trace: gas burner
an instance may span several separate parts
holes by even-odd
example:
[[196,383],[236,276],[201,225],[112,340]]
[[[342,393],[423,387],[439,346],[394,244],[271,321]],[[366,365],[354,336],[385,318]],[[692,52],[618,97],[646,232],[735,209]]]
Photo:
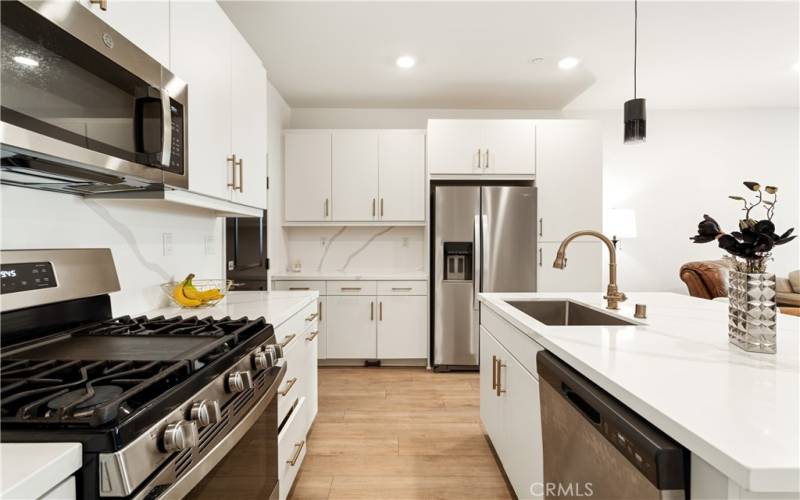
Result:
[[71,408],[75,411],[75,415],[90,414],[97,407],[101,405],[106,404],[120,396],[123,392],[123,388],[115,385],[103,385],[96,387],[89,386],[85,389],[78,389],[64,393],[48,401],[47,406],[50,410],[61,411]]

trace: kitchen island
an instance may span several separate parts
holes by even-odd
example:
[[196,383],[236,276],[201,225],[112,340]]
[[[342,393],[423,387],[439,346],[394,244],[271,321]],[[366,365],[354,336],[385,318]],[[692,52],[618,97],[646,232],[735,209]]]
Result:
[[[800,319],[782,314],[778,320],[778,351],[776,355],[747,353],[727,342],[727,304],[668,293],[632,293],[614,314],[636,324],[613,326],[547,326],[506,302],[524,300],[569,299],[608,313],[601,293],[499,293],[480,295],[482,332],[507,331],[505,349],[535,377],[535,352],[546,349],[675,440],[691,452],[691,498],[796,498],[800,492],[800,371],[798,367]],[[635,304],[647,304],[647,318],[639,320],[633,317]],[[515,465],[503,463],[507,471]]]

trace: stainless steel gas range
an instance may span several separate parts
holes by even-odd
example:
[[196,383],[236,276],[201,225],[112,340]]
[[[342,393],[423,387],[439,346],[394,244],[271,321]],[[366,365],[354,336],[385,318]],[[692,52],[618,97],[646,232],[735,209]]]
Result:
[[196,316],[112,318],[109,293],[120,290],[110,250],[106,249],[0,251],[2,291],[2,324],[0,366],[3,442],[80,442],[83,447],[83,466],[77,478],[79,498],[215,498],[232,495],[236,498],[277,498],[277,390],[286,370],[280,346],[276,345],[273,328],[261,318],[213,318]]

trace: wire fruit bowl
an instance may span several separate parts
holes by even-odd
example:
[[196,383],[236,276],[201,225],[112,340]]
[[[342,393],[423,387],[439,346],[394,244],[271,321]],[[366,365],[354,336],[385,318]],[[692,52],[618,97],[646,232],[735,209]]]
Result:
[[[182,287],[185,281],[164,283],[160,285],[161,289],[173,305],[183,308],[192,309],[215,306],[226,297],[233,285],[233,280],[217,279],[191,279],[191,286],[199,293],[201,298],[193,300],[184,294],[180,300],[176,295],[176,287]],[[218,290],[219,294],[207,294],[209,298],[202,298],[203,293],[208,292],[215,289]]]

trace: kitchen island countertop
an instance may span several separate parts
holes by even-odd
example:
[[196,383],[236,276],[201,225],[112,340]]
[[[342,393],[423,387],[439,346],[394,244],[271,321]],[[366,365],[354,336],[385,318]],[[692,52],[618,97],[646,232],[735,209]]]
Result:
[[[727,342],[727,304],[670,293],[632,293],[615,314],[643,323],[635,326],[546,326],[505,302],[511,300],[568,298],[608,312],[601,293],[488,293],[479,295],[481,303],[648,420],[667,434],[747,490],[758,492],[800,492],[800,371],[798,364],[800,345],[800,318],[784,315],[778,316],[777,355],[748,353]],[[636,303],[647,304],[648,319],[638,320],[632,318]]]
[[82,467],[82,445],[78,443],[1,443],[0,448],[0,498],[13,499],[39,498],[58,485]]

